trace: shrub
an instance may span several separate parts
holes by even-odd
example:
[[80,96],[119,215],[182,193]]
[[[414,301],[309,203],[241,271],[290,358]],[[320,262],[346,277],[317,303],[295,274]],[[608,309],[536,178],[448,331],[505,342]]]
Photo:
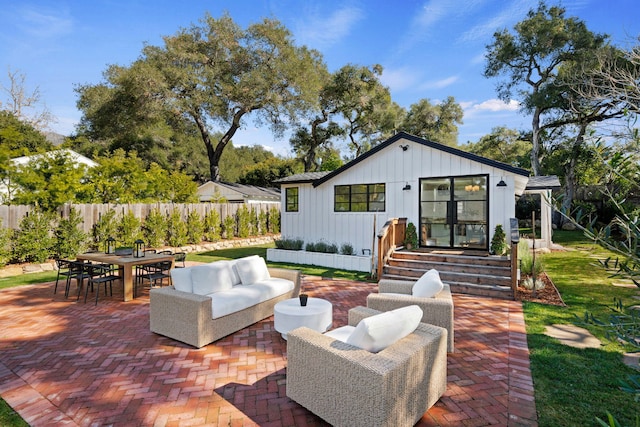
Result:
[[299,239],[282,239],[278,240],[274,240],[274,241],[276,248],[280,249],[289,250],[301,250],[303,246],[303,240]]
[[518,257],[520,261],[520,270],[522,276],[535,276],[536,277],[541,274],[544,270],[544,268],[540,257],[535,257],[535,262],[534,259],[533,254],[526,241],[521,239],[518,244]]
[[204,226],[203,221],[197,211],[193,210],[188,213],[186,221],[187,233],[187,242],[193,244],[199,244],[203,240],[204,230]]
[[340,248],[340,253],[344,255],[354,255],[354,249],[352,245],[348,243],[343,243]]
[[52,214],[39,211],[33,211],[22,219],[15,237],[13,250],[14,258],[22,262],[33,262],[40,263],[46,261],[50,255],[55,241],[52,235],[51,223],[53,219]]
[[167,222],[167,236],[166,240],[169,245],[175,247],[179,247],[185,245],[187,242],[187,226],[183,219],[181,214],[178,210],[174,210],[171,214],[168,215]]
[[128,247],[134,247],[134,242],[142,237],[141,222],[131,210],[121,215],[118,227],[118,237],[115,238],[119,241],[119,246]]
[[152,248],[162,247],[165,243],[165,237],[167,234],[167,221],[165,216],[157,209],[153,209],[148,214],[142,227],[143,235],[147,245]]
[[545,285],[544,281],[536,279],[535,282],[533,277],[528,277],[523,280],[519,284],[528,290],[539,290],[544,289],[546,285]]
[[57,258],[66,258],[75,257],[77,253],[85,252],[89,235],[79,228],[83,221],[82,218],[77,210],[72,208],[69,213],[68,218],[64,218],[60,220],[54,232],[56,242],[56,246],[55,250]]
[[409,222],[406,227],[404,243],[405,248],[407,249],[418,248],[418,240],[417,231],[415,225],[411,222]]
[[238,237],[243,238],[249,237],[251,234],[251,226],[252,222],[251,213],[244,203],[237,211],[238,225],[238,231],[237,233]]
[[206,213],[204,220],[204,234],[205,240],[211,242],[215,242],[221,239],[221,231],[220,216],[217,210],[213,209]]
[[258,214],[257,218],[258,224],[258,229],[256,234],[264,235],[268,233],[267,223],[268,213],[263,210],[261,210]]
[[269,208],[268,217],[268,227],[269,233],[276,234],[280,233],[280,223],[281,225],[280,210],[275,207]]
[[316,252],[316,245],[312,242],[308,242],[305,246],[305,251],[310,252]]
[[93,236],[93,248],[96,249],[101,250],[107,238],[117,236],[117,225],[115,219],[115,210],[111,210],[100,215],[98,221],[94,224],[92,232]]
[[2,228],[0,219],[0,267],[4,267],[11,259],[11,243],[13,234],[13,230],[8,228]]
[[226,239],[231,239],[235,237],[236,233],[236,220],[235,216],[231,215],[228,215],[224,220],[223,224],[223,228],[224,234]]
[[507,245],[506,242],[506,235],[501,224],[495,226],[494,234],[491,240],[490,246],[490,250],[492,254],[498,255],[502,255],[505,253]]
[[327,244],[325,248],[325,253],[338,253],[338,247],[337,245],[332,243],[333,244]]

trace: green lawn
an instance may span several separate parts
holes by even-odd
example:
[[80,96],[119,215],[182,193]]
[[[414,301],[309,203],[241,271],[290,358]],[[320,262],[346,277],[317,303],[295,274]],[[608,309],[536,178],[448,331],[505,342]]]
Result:
[[[562,308],[534,303],[524,303],[524,310],[536,402],[540,426],[579,426],[596,425],[596,417],[606,420],[606,412],[610,411],[623,426],[634,425],[639,405],[634,400],[634,396],[619,390],[620,382],[636,372],[622,363],[622,354],[625,350],[619,343],[607,339],[605,329],[582,324],[585,313],[589,312],[604,320],[610,315],[614,297],[622,298],[626,306],[638,303],[631,298],[639,290],[612,286],[616,281],[592,256],[607,258],[611,254],[587,241],[579,232],[558,232],[554,232],[554,241],[571,250],[566,252],[553,252],[543,256],[545,269],[562,295],[567,307]],[[560,344],[557,340],[544,335],[545,326],[555,324],[574,324],[587,328],[605,344],[599,349],[577,349]]]
[[[591,255],[606,258],[610,254],[588,242],[579,232],[567,232],[555,231],[554,241],[568,248],[567,252],[554,252],[543,256],[546,270],[559,290],[568,307],[557,307],[534,303],[524,303],[524,309],[539,422],[540,427],[596,425],[596,417],[605,418],[609,410],[623,426],[634,425],[639,406],[632,395],[619,390],[620,381],[637,372],[623,364],[621,355],[626,350],[617,342],[608,340],[603,329],[591,326],[586,327],[605,344],[599,349],[576,349],[563,345],[543,333],[545,326],[556,323],[570,323],[584,326],[581,321],[586,311],[604,319],[609,315],[614,297],[622,298],[626,305],[636,305],[631,297],[638,294],[638,290],[611,286],[615,282]],[[271,245],[253,247],[228,249],[188,255],[187,260],[207,262],[256,254],[266,257],[266,251]],[[312,266],[287,266],[303,270],[303,274],[367,281],[367,274]],[[7,279],[0,279],[0,288],[55,280],[55,273],[38,273]],[[24,422],[0,398],[0,426],[26,426]],[[270,263],[270,265],[287,267],[286,264]]]

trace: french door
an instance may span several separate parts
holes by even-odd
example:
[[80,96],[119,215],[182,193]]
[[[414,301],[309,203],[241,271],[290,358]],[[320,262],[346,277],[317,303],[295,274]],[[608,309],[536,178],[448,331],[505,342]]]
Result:
[[488,175],[483,175],[420,179],[420,224],[419,233],[420,245],[430,247],[488,249]]

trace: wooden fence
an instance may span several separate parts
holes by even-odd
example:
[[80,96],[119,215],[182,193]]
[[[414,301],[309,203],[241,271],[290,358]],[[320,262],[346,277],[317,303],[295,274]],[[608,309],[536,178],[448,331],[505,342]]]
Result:
[[[280,203],[253,203],[249,204],[231,203],[204,203],[184,204],[162,203],[154,203],[152,204],[68,204],[58,208],[58,214],[63,218],[67,218],[71,209],[75,209],[83,219],[83,230],[88,233],[92,230],[94,225],[100,218],[102,214],[112,210],[116,211],[117,217],[129,212],[133,212],[135,216],[143,221],[153,209],[157,209],[166,215],[170,214],[175,210],[180,210],[185,219],[188,212],[195,211],[202,217],[210,211],[215,209],[219,212],[221,223],[227,216],[235,215],[242,206],[246,206],[249,210],[254,209],[258,213],[275,208],[280,211]],[[0,216],[2,222],[1,226],[5,228],[18,229],[22,218],[36,208],[32,206],[20,205],[0,205]]]

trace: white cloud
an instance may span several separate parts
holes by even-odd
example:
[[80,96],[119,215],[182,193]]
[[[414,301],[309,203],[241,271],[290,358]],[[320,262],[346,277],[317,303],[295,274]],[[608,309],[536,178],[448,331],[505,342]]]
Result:
[[392,92],[397,91],[401,91],[410,87],[413,87],[419,79],[418,72],[415,71],[407,67],[395,69],[384,69],[383,73],[380,77],[381,82],[386,86],[388,86]]
[[495,32],[503,29],[508,28],[517,22],[525,18],[526,12],[537,5],[537,0],[518,0],[512,2],[492,18],[485,19],[479,24],[474,26],[459,37],[457,41],[463,43],[489,39]]
[[73,29],[73,20],[68,14],[61,10],[54,11],[41,8],[36,9],[32,8],[24,8],[18,11],[19,17],[17,24],[25,33],[31,36],[41,38],[53,38],[70,33]]
[[449,86],[453,84],[459,80],[459,76],[451,76],[446,78],[435,81],[426,82],[420,86],[420,89],[441,89]]
[[517,111],[520,107],[519,102],[515,100],[511,100],[507,103],[501,100],[497,99],[491,99],[478,103],[473,103],[468,109],[476,111],[487,111],[494,112],[511,111],[509,112]]
[[364,14],[360,8],[348,7],[347,8],[339,9],[332,13],[329,17],[319,16],[314,16],[310,19],[304,22],[299,23],[295,32],[298,37],[300,43],[306,45],[319,49],[328,47],[337,43],[349,34],[353,25],[362,19]]

